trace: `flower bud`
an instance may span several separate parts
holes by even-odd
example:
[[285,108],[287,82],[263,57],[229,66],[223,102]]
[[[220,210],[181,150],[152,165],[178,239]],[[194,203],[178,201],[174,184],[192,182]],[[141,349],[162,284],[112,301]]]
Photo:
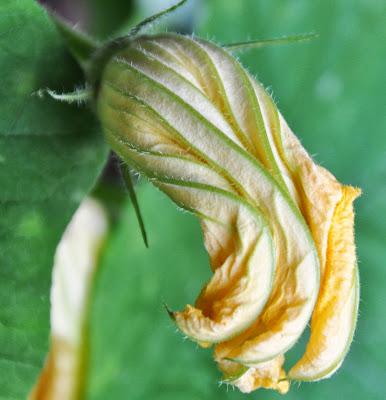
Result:
[[312,316],[310,340],[305,354],[289,373],[291,379],[316,380],[329,376],[339,367],[350,344],[355,326],[358,303],[358,279],[355,255],[352,202],[359,193],[359,189],[343,186],[327,171],[314,163],[287,125],[271,98],[230,53],[208,41],[174,34],[138,37],[113,56],[105,67],[100,84],[97,101],[98,112],[107,139],[116,153],[126,162],[145,175],[180,207],[196,215],[200,220],[213,274],[211,279],[203,288],[194,306],[189,305],[182,311],[172,313],[174,321],[185,335],[204,346],[215,345],[214,356],[227,381],[248,392],[260,387],[273,388],[285,394],[290,383],[283,369],[284,355],[299,339]]

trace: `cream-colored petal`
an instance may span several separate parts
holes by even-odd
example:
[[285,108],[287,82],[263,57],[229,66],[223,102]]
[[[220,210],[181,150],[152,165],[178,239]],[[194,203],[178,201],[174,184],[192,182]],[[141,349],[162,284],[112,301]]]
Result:
[[205,240],[209,247],[213,239],[219,240],[224,246],[224,252],[220,259],[219,254],[211,254],[214,258],[212,263],[218,262],[213,266],[214,272],[210,281],[203,289],[196,303],[196,307],[187,306],[183,312],[174,312],[174,319],[181,330],[188,336],[200,342],[217,342],[236,335],[249,326],[261,311],[266,302],[271,290],[275,263],[272,240],[268,227],[263,225],[259,215],[255,214],[254,210],[228,194],[205,187],[193,186],[189,187],[168,183],[159,183],[159,187],[172,198],[177,199],[180,206],[191,208],[201,219]]
[[75,213],[62,238],[56,250],[53,272],[53,280],[51,292],[51,341],[50,350],[43,371],[29,398],[33,400],[56,400],[60,399],[73,400],[82,398],[85,370],[86,352],[84,332],[91,286],[96,267],[101,246],[107,233],[108,225],[106,212],[96,200],[86,199]]
[[[273,357],[290,346],[302,333],[310,317],[318,290],[318,262],[313,242],[303,218],[289,197],[287,192],[264,168],[260,162],[245,152],[239,139],[229,120],[223,115],[221,110],[203,91],[199,90],[180,74],[150,55],[148,51],[143,52],[134,46],[119,54],[107,67],[101,86],[99,100],[99,113],[111,144],[121,157],[149,176],[156,183],[161,177],[217,185],[218,179],[212,180],[208,174],[202,174],[189,163],[181,163],[180,168],[171,169],[162,154],[156,159],[150,157],[151,148],[147,147],[147,131],[140,128],[133,131],[132,125],[134,108],[141,109],[141,114],[148,112],[146,119],[154,126],[160,126],[159,144],[171,138],[174,144],[180,144],[180,153],[212,170],[227,182],[232,191],[243,198],[267,220],[275,240],[276,265],[280,265],[275,281],[283,283],[275,286],[280,293],[288,292],[291,287],[296,287],[292,297],[288,297],[282,307],[297,310],[292,313],[294,328],[290,336],[278,332],[286,327],[282,324],[275,334],[277,341],[275,349],[269,347],[263,357]],[[189,317],[192,321],[200,315],[188,312]],[[156,131],[152,129],[152,141]],[[178,202],[178,195],[174,200]]]

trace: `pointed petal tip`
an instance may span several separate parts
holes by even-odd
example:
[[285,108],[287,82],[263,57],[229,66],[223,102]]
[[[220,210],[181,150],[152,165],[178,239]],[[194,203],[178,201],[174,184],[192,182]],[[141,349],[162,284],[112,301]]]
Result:
[[361,188],[347,185],[344,185],[343,188],[345,192],[346,196],[347,196],[353,201],[362,195],[362,193],[363,193]]
[[170,318],[175,322],[175,312],[171,310],[169,306],[168,306],[166,302],[163,302],[163,305]]

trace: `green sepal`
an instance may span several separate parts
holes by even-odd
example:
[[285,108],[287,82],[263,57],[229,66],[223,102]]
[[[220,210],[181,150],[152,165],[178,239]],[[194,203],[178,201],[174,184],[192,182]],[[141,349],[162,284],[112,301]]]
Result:
[[71,92],[63,93],[59,93],[55,91],[48,88],[40,89],[33,94],[37,95],[39,98],[43,98],[47,95],[55,100],[67,103],[68,104],[76,103],[77,105],[87,102],[91,97],[92,93],[89,87],[85,86],[87,87],[82,88],[78,88]]
[[99,42],[82,32],[78,30],[73,27],[59,16],[53,12],[49,12],[49,15],[55,24],[60,33],[65,41],[68,49],[80,65],[84,71],[89,68],[89,64],[93,54],[100,46]]
[[127,47],[132,40],[145,29],[150,27],[153,23],[159,22],[161,18],[168,15],[183,5],[188,0],[181,0],[176,4],[164,10],[145,19],[131,29],[128,34],[114,39],[99,47],[93,55],[93,59],[87,72],[87,78],[96,93],[98,89],[99,80],[105,65],[110,60],[113,55]]
[[132,204],[134,209],[144,243],[147,249],[149,247],[148,242],[147,234],[138,201],[135,191],[129,168],[125,164],[121,168],[121,172],[124,183],[127,190]]
[[154,23],[159,21],[162,17],[166,16],[173,12],[182,6],[188,1],[186,0],[182,0],[170,7],[145,19],[138,24],[132,28],[130,30],[128,34],[129,37],[135,37],[145,29],[149,27]]
[[301,34],[296,35],[286,36],[279,38],[275,38],[255,40],[240,42],[233,43],[222,45],[222,47],[230,51],[237,51],[250,49],[255,48],[260,48],[272,45],[277,45],[297,43],[311,40],[316,38],[320,35],[314,32],[309,33]]

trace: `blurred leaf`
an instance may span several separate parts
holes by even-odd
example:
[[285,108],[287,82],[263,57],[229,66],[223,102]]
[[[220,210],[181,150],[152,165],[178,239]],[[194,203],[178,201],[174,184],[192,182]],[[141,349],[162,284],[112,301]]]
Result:
[[89,7],[90,12],[88,28],[89,33],[101,39],[110,38],[120,27],[128,22],[134,12],[135,6],[135,0],[111,0],[107,1],[103,0],[86,0]]
[[91,188],[106,158],[106,147],[98,129],[98,124],[87,110],[57,102],[50,98],[40,99],[31,93],[46,87],[59,91],[71,90],[83,80],[80,72],[64,48],[55,28],[41,8],[33,0],[2,0],[0,7],[0,61],[2,76],[0,87],[0,187],[0,396],[4,399],[25,399],[41,368],[48,346],[49,324],[49,293],[54,250],[65,227],[81,200]]
[[76,28],[67,23],[62,17],[53,12],[49,14],[51,18],[54,21],[57,28],[61,34],[67,48],[78,62],[84,70],[88,67],[89,60],[100,44],[95,40],[87,35]]

